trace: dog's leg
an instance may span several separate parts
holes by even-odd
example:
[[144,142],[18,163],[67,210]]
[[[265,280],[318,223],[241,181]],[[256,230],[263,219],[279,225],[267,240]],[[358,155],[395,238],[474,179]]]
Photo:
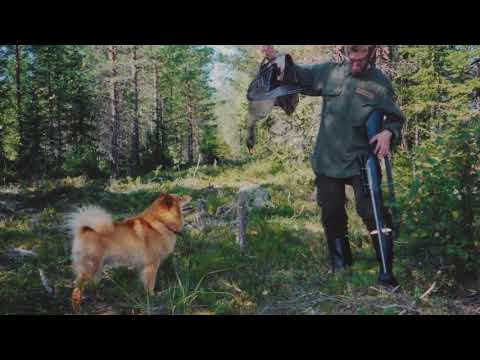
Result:
[[72,293],[72,298],[71,296],[73,310],[79,313],[82,299],[82,291],[85,286],[98,272],[101,261],[99,258],[86,257],[82,262],[83,271],[80,272],[75,281],[75,287]]
[[82,299],[82,291],[85,285],[91,277],[91,275],[85,272],[79,275],[75,281],[75,287],[72,293],[71,299],[74,312],[79,312],[80,310],[81,303]]
[[155,294],[154,291],[156,279],[157,272],[160,264],[160,261],[156,261],[155,263],[151,263],[145,266],[142,272],[142,279],[144,286],[145,290],[152,296]]
[[94,285],[93,292],[94,301],[97,302],[102,300],[101,295],[98,289],[99,289],[99,283],[101,279],[102,275],[103,266],[103,262],[101,262],[97,269],[96,273],[93,276],[92,281]]

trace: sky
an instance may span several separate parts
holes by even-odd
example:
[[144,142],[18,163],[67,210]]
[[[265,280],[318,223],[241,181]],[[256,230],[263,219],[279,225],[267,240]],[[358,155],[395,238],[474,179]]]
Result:
[[[223,86],[224,80],[228,73],[228,68],[226,65],[219,62],[215,62],[212,68],[212,72],[210,75],[211,82],[214,87],[218,89]],[[231,45],[210,45],[216,52],[225,55],[234,55],[236,51],[235,47]]]
[[[227,102],[222,105],[217,103],[216,114],[218,118],[219,130],[222,137],[232,148],[235,152],[239,152],[239,147],[238,128],[240,124],[236,115],[240,110],[240,106],[243,98],[238,97],[232,97],[230,92],[231,88],[229,83],[224,80],[230,75],[228,65],[216,61],[214,64],[210,75],[211,85],[217,89],[218,98]],[[211,46],[218,54],[229,55],[234,55],[237,47],[229,45],[213,45]]]

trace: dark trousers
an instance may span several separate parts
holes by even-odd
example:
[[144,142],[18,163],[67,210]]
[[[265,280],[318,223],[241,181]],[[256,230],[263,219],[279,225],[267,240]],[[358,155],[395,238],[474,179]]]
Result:
[[[360,176],[343,179],[332,178],[324,176],[319,176],[316,178],[317,194],[317,201],[321,209],[321,219],[327,239],[337,239],[348,235],[348,222],[346,210],[346,203],[345,186],[348,185],[352,186],[355,194],[356,211],[363,221],[369,232],[376,230],[376,226],[371,198],[362,189],[362,181]],[[386,226],[392,229],[392,220],[390,214],[383,208],[383,212]]]

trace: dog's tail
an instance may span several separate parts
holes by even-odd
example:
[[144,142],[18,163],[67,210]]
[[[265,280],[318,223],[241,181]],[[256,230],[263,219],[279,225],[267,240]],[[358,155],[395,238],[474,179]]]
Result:
[[74,238],[76,238],[86,231],[93,231],[100,234],[111,234],[114,230],[114,224],[112,216],[108,212],[101,208],[96,206],[87,206],[79,208],[76,212],[72,213],[68,216],[67,226]]

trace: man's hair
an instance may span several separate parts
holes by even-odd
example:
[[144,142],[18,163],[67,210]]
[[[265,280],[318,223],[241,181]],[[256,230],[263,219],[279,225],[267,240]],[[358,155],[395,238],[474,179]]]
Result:
[[368,50],[367,60],[370,65],[371,66],[375,66],[376,60],[376,45],[345,45],[344,50],[344,56],[348,57],[350,52],[356,52],[364,48],[367,48]]
[[265,51],[268,50],[276,52],[276,50],[273,45],[263,45],[260,47],[261,51]]
[[364,48],[366,48],[371,51],[375,48],[375,45],[346,45],[345,50],[345,54],[347,55],[351,52],[356,52]]

